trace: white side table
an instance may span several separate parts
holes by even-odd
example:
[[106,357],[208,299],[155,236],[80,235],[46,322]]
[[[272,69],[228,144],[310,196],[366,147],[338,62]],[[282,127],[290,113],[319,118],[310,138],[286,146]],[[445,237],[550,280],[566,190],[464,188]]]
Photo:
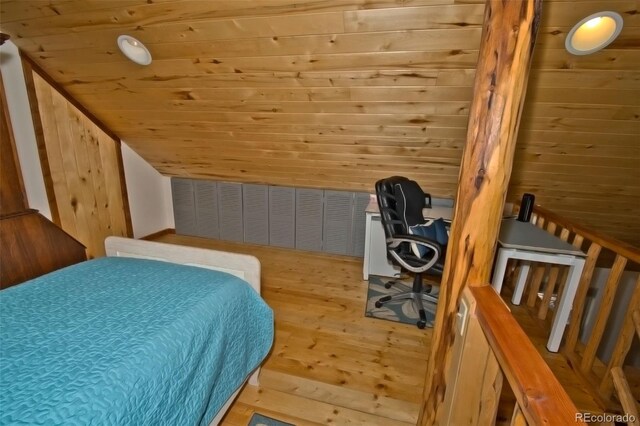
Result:
[[557,311],[553,322],[549,339],[546,348],[553,353],[558,351],[569,316],[585,262],[585,253],[570,244],[527,222],[520,222],[514,219],[504,219],[502,223],[498,240],[499,245],[492,283],[493,287],[499,295],[502,288],[507,263],[509,259],[518,259],[523,261],[521,265],[512,299],[513,304],[520,305],[530,267],[530,262],[539,262],[570,266],[564,291],[556,307]]

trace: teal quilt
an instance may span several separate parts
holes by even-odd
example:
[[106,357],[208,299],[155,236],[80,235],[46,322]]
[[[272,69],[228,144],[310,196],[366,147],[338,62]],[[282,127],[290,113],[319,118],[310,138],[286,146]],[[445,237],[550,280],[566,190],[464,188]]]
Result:
[[226,273],[156,261],[114,257],[97,259],[63,269],[0,292],[0,425],[207,425],[228,398],[267,355],[273,340],[273,312],[245,281]]

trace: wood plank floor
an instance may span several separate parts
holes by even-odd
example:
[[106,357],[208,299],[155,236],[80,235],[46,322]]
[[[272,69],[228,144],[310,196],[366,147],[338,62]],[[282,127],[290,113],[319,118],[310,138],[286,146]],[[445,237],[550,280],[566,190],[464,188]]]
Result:
[[223,425],[247,425],[252,414],[256,412],[298,425],[330,424],[343,425],[415,425],[424,383],[431,334],[431,330],[420,330],[413,326],[364,317],[367,283],[362,280],[362,259],[218,241],[169,234],[159,237],[157,241],[251,254],[258,258],[262,265],[262,295],[275,312],[276,335],[274,346],[261,372],[259,388],[246,386],[223,421]]
[[[261,372],[259,388],[246,386],[223,421],[223,425],[246,426],[254,412],[301,426],[323,424],[350,425],[415,425],[424,383],[432,330],[419,330],[414,326],[364,317],[367,283],[362,280],[362,259],[227,242],[169,234],[156,237],[156,241],[256,255],[262,265],[262,296],[274,310],[276,330],[274,346]],[[545,347],[548,334],[542,325],[526,309],[508,304],[516,317],[580,410],[596,413],[604,412],[601,406],[589,392],[589,385],[577,375],[562,355],[548,352]]]

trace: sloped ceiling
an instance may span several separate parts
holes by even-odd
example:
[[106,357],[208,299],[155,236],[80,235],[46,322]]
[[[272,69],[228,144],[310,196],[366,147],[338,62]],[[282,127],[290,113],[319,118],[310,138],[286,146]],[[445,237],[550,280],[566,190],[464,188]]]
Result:
[[[482,0],[229,0],[207,1],[75,0],[37,1],[3,0],[0,4],[1,30],[12,35],[12,40],[66,90],[163,174],[287,185],[372,191],[376,179],[396,173],[416,178],[424,188],[440,196],[454,196],[467,119],[484,9]],[[517,148],[510,197],[533,191],[539,202],[558,213],[640,246],[640,23],[637,0],[544,1],[543,15]],[[623,16],[625,25],[621,35],[608,49],[589,56],[572,56],[564,50],[564,39],[571,26],[584,17],[599,10],[615,10]],[[127,61],[116,48],[116,37],[127,33],[141,39],[154,55],[154,62],[145,68]]]

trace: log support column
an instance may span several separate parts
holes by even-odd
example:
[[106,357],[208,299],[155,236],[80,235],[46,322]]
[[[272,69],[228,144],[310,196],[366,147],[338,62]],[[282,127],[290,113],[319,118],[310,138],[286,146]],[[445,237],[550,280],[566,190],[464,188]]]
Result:
[[512,168],[517,133],[526,91],[529,70],[540,16],[542,0],[489,0],[486,5],[483,31],[474,86],[474,93],[469,116],[466,145],[463,152],[453,222],[439,301],[423,400],[418,425],[439,424],[446,388],[446,373],[451,366],[453,341],[455,336],[455,319],[462,291],[466,285],[483,285],[488,283],[504,204]]

